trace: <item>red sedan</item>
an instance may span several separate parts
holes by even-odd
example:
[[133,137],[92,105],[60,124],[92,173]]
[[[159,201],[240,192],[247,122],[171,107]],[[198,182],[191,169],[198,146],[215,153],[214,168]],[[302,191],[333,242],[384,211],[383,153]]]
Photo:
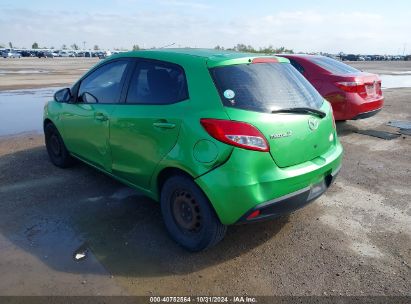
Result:
[[363,72],[341,62],[328,57],[311,55],[288,55],[281,56],[289,59],[292,65],[307,78],[322,96],[331,103],[333,109],[335,120],[352,120],[365,118],[373,116],[381,110],[383,106],[384,99],[381,88],[381,81],[377,75],[369,73]]

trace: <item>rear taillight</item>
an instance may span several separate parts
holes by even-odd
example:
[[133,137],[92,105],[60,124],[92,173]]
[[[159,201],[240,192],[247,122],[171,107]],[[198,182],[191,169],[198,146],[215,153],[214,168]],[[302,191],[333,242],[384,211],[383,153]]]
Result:
[[365,97],[367,94],[365,86],[365,84],[361,82],[337,82],[336,85],[338,87],[344,91],[346,92],[353,93],[357,93],[363,97]]
[[247,123],[235,121],[215,119],[204,119],[206,118],[200,120],[201,124],[210,135],[216,139],[227,144],[235,146],[246,149],[258,151],[269,152],[269,146],[267,141],[263,134],[255,127]]

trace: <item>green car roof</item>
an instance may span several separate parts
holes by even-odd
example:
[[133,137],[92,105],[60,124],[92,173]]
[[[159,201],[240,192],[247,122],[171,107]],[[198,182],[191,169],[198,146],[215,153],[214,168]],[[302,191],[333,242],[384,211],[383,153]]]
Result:
[[110,58],[133,57],[139,57],[162,60],[166,60],[171,62],[180,63],[189,57],[191,59],[205,61],[209,68],[219,66],[237,64],[242,64],[251,62],[255,58],[276,58],[278,62],[289,63],[289,60],[285,58],[272,55],[249,53],[209,49],[189,48],[168,48],[166,49],[154,49],[128,52],[117,54],[110,57]]

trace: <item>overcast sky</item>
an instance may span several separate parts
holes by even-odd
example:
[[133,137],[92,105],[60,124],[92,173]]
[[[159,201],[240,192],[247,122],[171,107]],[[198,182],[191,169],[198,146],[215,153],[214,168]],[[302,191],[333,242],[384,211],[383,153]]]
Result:
[[30,47],[35,40],[41,46],[61,48],[63,44],[70,45],[76,42],[81,48],[85,40],[87,49],[97,44],[102,48],[131,48],[134,43],[144,47],[159,47],[173,43],[177,46],[202,47],[211,48],[217,45],[231,47],[239,43],[249,44],[257,48],[270,45],[277,47],[284,46],[295,51],[311,51],[384,54],[402,54],[405,46],[405,53],[411,53],[411,1],[363,0],[326,1],[318,0],[302,1],[296,0],[282,1],[236,0],[219,1],[159,0],[107,0],[103,1],[53,0],[36,1],[26,0],[0,0],[0,44],[7,45],[10,40],[17,47]]

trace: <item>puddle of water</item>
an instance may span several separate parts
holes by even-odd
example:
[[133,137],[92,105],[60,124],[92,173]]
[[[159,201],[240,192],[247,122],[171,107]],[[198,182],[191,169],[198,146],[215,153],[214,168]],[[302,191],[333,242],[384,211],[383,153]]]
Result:
[[18,70],[14,71],[6,70],[0,70],[0,75],[13,74],[35,74],[44,73],[48,73],[48,71],[44,70]]
[[411,87],[411,75],[404,75],[400,74],[396,75],[388,75],[382,74],[384,75],[379,75],[382,81],[382,87],[383,89],[394,88],[398,88]]
[[45,216],[36,217],[31,221],[23,226],[18,233],[14,235],[15,240],[22,246],[29,246],[29,252],[40,258],[41,261],[55,270],[76,273],[108,274],[98,261],[93,253],[88,249],[87,244],[81,235],[76,232],[68,219],[61,218],[49,215]]
[[396,75],[403,75],[401,74],[411,75],[411,71],[394,71],[396,72],[391,72],[391,74]]
[[51,99],[54,93],[61,88],[57,87],[50,87],[52,88],[30,89],[18,90],[0,91],[0,136],[11,135],[27,132],[42,132],[42,125],[43,109],[46,102]]

